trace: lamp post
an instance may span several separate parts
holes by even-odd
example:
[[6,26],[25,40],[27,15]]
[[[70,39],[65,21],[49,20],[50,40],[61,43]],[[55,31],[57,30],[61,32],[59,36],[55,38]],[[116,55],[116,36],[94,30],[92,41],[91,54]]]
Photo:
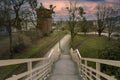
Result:
[[60,24],[59,21],[57,25],[58,27],[58,34],[59,42],[58,40],[59,44],[58,51],[61,51],[61,47],[60,38],[60,28],[59,30],[60,26]]
[[57,25],[58,26],[58,30],[59,42],[59,51],[63,52],[62,47],[61,49],[61,45],[60,38],[61,40],[60,35],[61,37],[60,30],[60,26],[62,26],[62,18],[61,18]]

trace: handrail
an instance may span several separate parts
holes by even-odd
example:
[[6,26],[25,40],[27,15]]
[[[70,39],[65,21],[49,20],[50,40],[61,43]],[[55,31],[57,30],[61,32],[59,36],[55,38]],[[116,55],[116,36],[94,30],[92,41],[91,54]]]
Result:
[[96,62],[101,64],[112,65],[110,66],[120,67],[120,61],[113,60],[109,60],[97,59],[85,58],[80,58],[83,60],[94,62]]
[[54,51],[54,50],[53,48],[48,56],[49,59],[52,55]]
[[80,53],[78,49],[76,49],[77,53],[80,59],[81,58],[82,58]]
[[11,65],[20,64],[24,63],[31,62],[39,61],[49,59],[52,55],[54,51],[54,49],[52,49],[49,55],[47,56],[49,57],[41,58],[36,58],[24,59],[19,59],[7,60],[0,60],[0,66],[6,66]]
[[112,60],[99,59],[87,58],[82,58],[80,53],[78,49],[74,50],[76,51],[78,56],[81,60],[85,60],[93,62],[102,63],[100,64],[105,64],[117,67],[120,67],[120,61]]
[[[100,59],[86,58],[81,57],[81,55],[78,49],[74,50],[71,48],[70,52],[73,59],[77,64],[79,69],[79,71],[84,78],[86,80],[88,80],[89,77],[90,80],[94,80],[94,78],[98,80],[102,80],[101,77],[102,77],[108,80],[117,80],[115,77],[108,75],[100,71],[101,69],[101,64],[109,65],[112,66],[116,67],[120,67],[120,61],[110,60]],[[96,63],[96,69],[93,68],[88,65],[88,62],[91,62]]]
[[46,58],[32,58],[30,59],[19,59],[7,60],[0,60],[0,66],[5,66],[12,65],[25,63],[29,62],[33,62],[42,60],[46,60]]
[[44,66],[49,65],[47,64],[42,66],[41,66],[32,70],[33,71],[27,71],[23,73],[19,74],[5,80],[11,80],[15,79],[16,80],[21,78],[34,72],[40,69],[46,67]]
[[[19,59],[5,60],[0,60],[0,68],[2,66],[6,66],[20,64],[27,63],[27,68],[28,70],[27,71],[17,75],[13,75],[13,76],[5,80],[19,80],[23,78],[25,80],[35,80],[40,79],[41,80],[45,78],[50,72],[51,71],[51,67],[53,63],[54,62],[59,58],[60,52],[59,52],[55,54],[52,53],[54,53],[54,49],[52,49],[47,57],[43,58],[37,58],[23,59]],[[41,64],[39,66],[35,67],[33,67],[33,62],[41,62]]]

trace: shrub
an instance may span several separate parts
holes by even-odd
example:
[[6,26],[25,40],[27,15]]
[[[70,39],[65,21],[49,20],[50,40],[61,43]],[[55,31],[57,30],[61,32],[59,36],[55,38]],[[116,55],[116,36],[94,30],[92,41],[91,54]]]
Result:
[[64,31],[65,29],[65,27],[61,27],[61,30]]
[[42,37],[43,37],[41,32],[39,31],[32,30],[30,31],[25,32],[26,36],[29,36],[32,41],[33,42],[34,42],[41,38]]
[[[120,42],[117,43],[111,46],[107,47],[104,49],[99,51],[99,58],[105,59],[116,60],[120,60]],[[102,65],[101,68],[102,66],[101,70],[106,73],[110,75],[115,75],[118,80],[120,80],[120,68],[114,67],[112,66]]]
[[22,33],[17,33],[17,34],[14,38],[13,49],[14,53],[16,53],[20,52],[24,49],[30,46],[31,44],[31,39],[27,36]]

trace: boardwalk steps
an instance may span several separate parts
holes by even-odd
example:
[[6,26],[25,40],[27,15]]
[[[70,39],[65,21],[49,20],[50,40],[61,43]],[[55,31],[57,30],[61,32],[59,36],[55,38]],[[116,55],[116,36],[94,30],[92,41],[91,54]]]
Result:
[[77,69],[77,66],[73,61],[70,55],[69,54],[65,55],[67,54],[61,54],[60,58],[53,66],[53,70],[51,74],[51,76],[46,80],[82,80],[80,76],[79,77],[79,73]]

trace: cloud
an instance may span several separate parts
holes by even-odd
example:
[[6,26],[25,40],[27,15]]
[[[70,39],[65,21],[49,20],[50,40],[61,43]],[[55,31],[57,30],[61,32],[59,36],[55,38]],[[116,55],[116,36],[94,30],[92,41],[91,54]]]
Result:
[[[82,6],[85,10],[86,11],[86,15],[87,19],[95,19],[95,14],[94,16],[96,7],[99,3],[103,3],[108,4],[112,6],[118,4],[118,0],[75,0],[77,1],[77,4],[78,6]],[[55,9],[56,15],[55,13],[56,16],[55,17],[57,20],[61,18],[66,19],[64,18],[68,18],[67,15],[68,17],[68,13],[65,9],[68,5],[69,7],[69,0],[38,0],[39,4],[40,3],[42,2],[45,7],[48,8],[49,8],[49,4],[50,6],[51,4],[57,7]]]
[[119,1],[120,0],[104,0],[107,2],[115,3]]
[[98,2],[102,2],[106,0],[84,0],[87,1]]

